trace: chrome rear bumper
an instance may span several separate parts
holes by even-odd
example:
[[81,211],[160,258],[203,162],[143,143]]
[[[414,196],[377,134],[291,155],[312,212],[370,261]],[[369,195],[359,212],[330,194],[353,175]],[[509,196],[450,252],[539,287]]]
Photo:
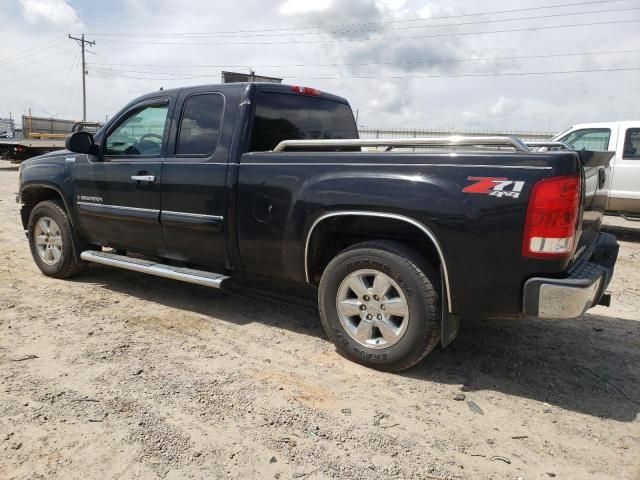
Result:
[[579,317],[588,309],[599,303],[612,277],[619,247],[616,238],[612,235],[601,232],[589,256],[571,269],[567,277],[563,278],[553,278],[533,277],[525,282],[523,296],[523,310],[525,315],[531,317],[565,319]]

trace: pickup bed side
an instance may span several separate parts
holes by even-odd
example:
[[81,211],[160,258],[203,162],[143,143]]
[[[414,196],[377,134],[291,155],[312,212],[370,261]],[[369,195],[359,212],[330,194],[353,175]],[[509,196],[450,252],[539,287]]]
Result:
[[[437,265],[443,264],[451,303],[449,310],[464,317],[517,316],[522,307],[521,289],[526,278],[535,274],[556,274],[567,269],[570,259],[554,261],[523,258],[521,250],[524,223],[531,186],[541,178],[579,172],[578,156],[572,152],[554,152],[531,154],[495,153],[491,155],[462,153],[453,158],[449,154],[357,153],[248,153],[241,157],[239,182],[239,217],[238,236],[241,254],[247,270],[285,277],[293,280],[318,282],[323,268],[334,255],[351,244],[369,238],[383,238],[409,240],[412,246]],[[525,183],[519,198],[471,194],[462,191],[472,183],[468,177],[506,178]],[[409,220],[413,220],[433,234],[428,235]],[[490,274],[491,282],[480,281]],[[378,213],[393,215],[381,218]]]

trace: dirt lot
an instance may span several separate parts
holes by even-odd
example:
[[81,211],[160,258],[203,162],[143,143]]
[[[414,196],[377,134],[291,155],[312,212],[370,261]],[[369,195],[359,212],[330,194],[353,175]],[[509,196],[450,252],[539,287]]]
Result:
[[[614,219],[624,240],[612,289],[613,308],[597,307],[581,319],[565,321],[467,321],[452,347],[433,353],[425,362],[403,374],[387,374],[365,369],[338,356],[321,331],[312,290],[243,285],[225,293],[95,265],[71,282],[42,277],[31,259],[14,200],[18,170],[3,166],[0,175],[0,479],[53,478],[173,478],[518,479],[568,478],[640,479],[640,230],[624,229],[626,222]],[[464,400],[453,399],[464,391]]]

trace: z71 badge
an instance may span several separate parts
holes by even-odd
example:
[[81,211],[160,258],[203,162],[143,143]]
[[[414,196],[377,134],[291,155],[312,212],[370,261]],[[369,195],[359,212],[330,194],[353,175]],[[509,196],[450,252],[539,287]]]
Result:
[[482,194],[499,197],[504,197],[519,198],[520,194],[526,182],[499,177],[467,177],[467,180],[475,182],[461,190],[465,193]]

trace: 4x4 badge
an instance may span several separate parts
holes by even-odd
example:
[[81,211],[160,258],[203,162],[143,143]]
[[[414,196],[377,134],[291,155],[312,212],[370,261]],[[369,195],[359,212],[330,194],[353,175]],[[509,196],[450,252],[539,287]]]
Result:
[[467,180],[475,182],[461,190],[465,193],[482,194],[500,197],[504,197],[519,198],[520,194],[526,182],[517,180],[512,180],[502,177],[467,177]]

